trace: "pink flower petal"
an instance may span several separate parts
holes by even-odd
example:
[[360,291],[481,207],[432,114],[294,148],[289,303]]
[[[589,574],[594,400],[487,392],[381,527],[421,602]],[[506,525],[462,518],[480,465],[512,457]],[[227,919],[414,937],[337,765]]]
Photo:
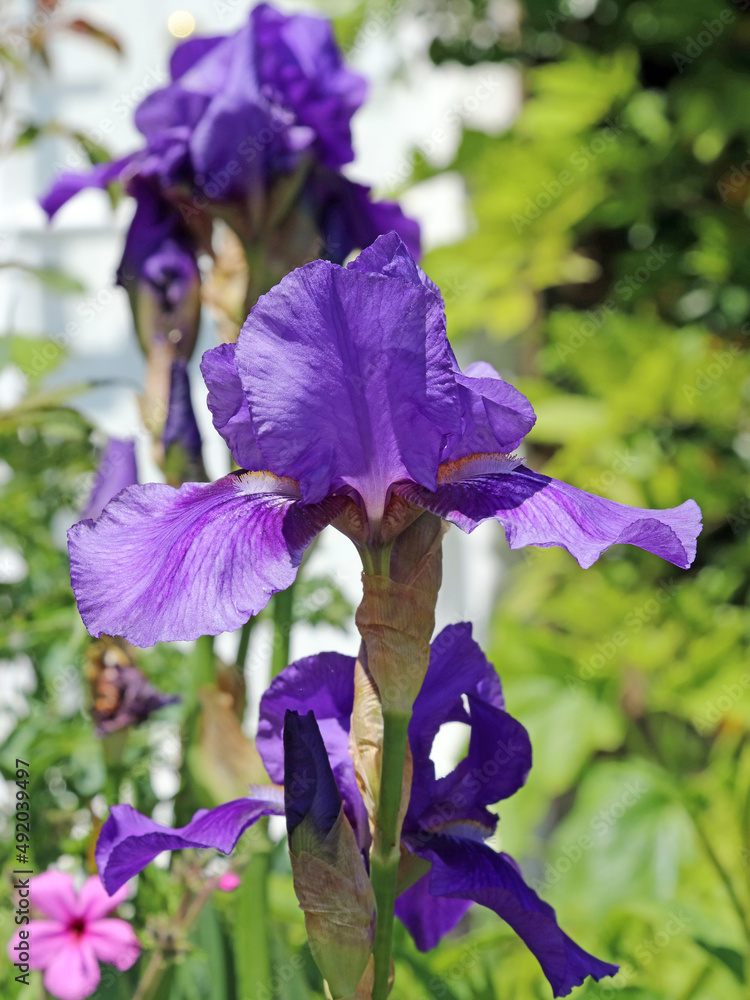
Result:
[[56,921],[50,920],[31,920],[25,927],[17,929],[8,944],[7,953],[13,962],[19,961],[19,952],[16,947],[22,940],[20,935],[22,930],[27,931],[29,936],[22,943],[29,946],[29,964],[32,969],[44,969],[55,959],[59,952],[69,944],[69,933],[64,925]]
[[127,885],[121,887],[117,892],[110,896],[104,887],[98,875],[93,875],[86,880],[79,895],[78,908],[78,914],[87,921],[97,921],[104,917],[115,909],[129,896],[129,890]]
[[47,916],[66,924],[78,914],[78,903],[72,877],[66,873],[52,870],[43,873],[31,879],[30,888],[30,897],[32,906]]
[[58,953],[57,957],[46,969],[43,980],[46,990],[59,1000],[82,1000],[94,993],[100,981],[100,968],[92,946],[84,939],[80,939],[75,943],[71,943]]
[[91,922],[86,928],[84,939],[92,947],[97,958],[101,961],[113,964],[120,970],[125,970],[131,967],[139,957],[141,946],[133,929],[127,921],[116,918],[109,918]]

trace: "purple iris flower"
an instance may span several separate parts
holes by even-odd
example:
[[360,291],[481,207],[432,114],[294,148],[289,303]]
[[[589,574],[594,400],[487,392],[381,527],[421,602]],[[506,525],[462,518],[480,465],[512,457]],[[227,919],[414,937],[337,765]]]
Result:
[[[507,854],[496,852],[484,842],[495,830],[498,818],[487,807],[514,794],[524,783],[531,766],[531,749],[527,731],[506,711],[499,677],[471,636],[471,626],[466,623],[447,627],[433,643],[427,677],[415,704],[408,734],[414,763],[411,796],[402,834],[413,884],[398,897],[396,912],[421,950],[428,950],[457,925],[473,902],[493,910],[512,927],[536,956],[557,997],[565,995],[590,975],[597,979],[617,972],[617,966],[596,959],[573,942],[559,927],[553,910],[527,886],[516,862]],[[199,813],[183,829],[164,828],[125,805],[114,806],[100,834],[95,857],[106,889],[112,893],[162,851],[197,847],[231,851],[244,831],[263,815],[286,813],[288,828],[293,830],[306,816],[323,837],[343,805],[365,858],[370,844],[367,817],[348,750],[350,719],[354,701],[354,658],[331,653],[305,658],[287,667],[273,682],[261,700],[257,746],[274,786],[255,786],[248,797]],[[470,735],[467,755],[450,774],[438,779],[429,753],[440,726],[450,720],[468,724]],[[317,723],[330,762],[323,766],[313,722]]]
[[[393,203],[374,203],[367,197],[369,190],[346,179],[337,170],[354,157],[349,121],[366,96],[365,79],[345,67],[328,21],[309,15],[284,15],[264,2],[253,9],[246,24],[232,35],[189,39],[176,47],[170,62],[171,83],[149,94],[135,111],[135,123],[146,141],[143,149],[115,162],[97,166],[87,174],[70,173],[61,176],[41,204],[51,218],[66,201],[84,187],[103,187],[119,179],[140,202],[143,185],[159,192],[175,218],[199,230],[209,206],[228,219],[241,234],[257,225],[258,195],[275,180],[293,174],[300,166],[309,171],[301,197],[321,226],[326,255],[341,262],[356,247],[367,246],[378,234],[395,227],[416,253],[419,247],[418,227]],[[146,217],[134,220],[136,242],[142,239]]]
[[186,360],[179,358],[173,361],[170,370],[170,387],[168,411],[162,439],[165,452],[173,445],[180,445],[191,460],[200,462],[202,445],[200,433],[192,405],[190,385]]
[[97,522],[82,521],[70,530],[71,578],[83,619],[92,634],[118,634],[139,645],[235,630],[264,607],[272,594],[291,585],[306,546],[327,525],[345,514],[349,533],[354,525],[361,545],[387,542],[395,506],[406,500],[471,532],[482,520],[495,519],[504,526],[510,546],[563,546],[586,568],[614,543],[634,544],[684,568],[693,562],[702,515],[694,500],[664,511],[640,509],[600,498],[528,469],[512,454],[536,420],[530,402],[484,362],[461,371],[446,338],[444,305],[437,287],[421,272],[397,235],[391,234],[381,237],[346,268],[318,260],[289,274],[254,306],[237,341],[206,352],[201,363],[214,423],[241,469],[211,484],[186,484],[179,490],[154,484],[130,488],[109,505]]
[[130,290],[140,278],[152,287],[165,311],[175,311],[199,279],[196,257],[199,226],[188,227],[173,204],[164,197],[157,184],[138,175],[137,153],[119,160],[97,165],[87,173],[70,173],[62,175],[40,203],[50,218],[71,198],[85,188],[104,188],[118,181],[123,182],[128,193],[135,199],[136,209],[130,224],[121,261],[117,271],[117,283]]
[[87,655],[86,676],[91,686],[92,702],[91,713],[97,735],[101,737],[130,726],[139,725],[161,708],[180,701],[179,696],[166,694],[155,687],[136,665],[126,644],[116,639],[104,639],[92,646]]
[[85,518],[96,519],[110,500],[123,489],[138,483],[138,474],[134,441],[109,438],[102,452],[97,469],[94,484],[83,512]]

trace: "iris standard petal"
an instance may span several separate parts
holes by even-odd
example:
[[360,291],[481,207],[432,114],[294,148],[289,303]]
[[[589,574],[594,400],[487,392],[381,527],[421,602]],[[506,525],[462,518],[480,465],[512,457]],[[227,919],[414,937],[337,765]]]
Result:
[[224,40],[225,36],[214,36],[212,37],[200,37],[190,38],[182,42],[175,47],[170,58],[170,76],[173,81],[177,80],[190,70],[193,66],[204,58],[213,49]]
[[395,914],[407,928],[419,950],[425,952],[435,948],[444,935],[455,928],[471,905],[471,901],[433,896],[429,890],[430,874],[429,872],[396,900]]
[[320,256],[340,265],[354,249],[369,247],[380,235],[395,231],[413,256],[418,258],[421,252],[419,224],[407,217],[396,202],[372,200],[370,187],[351,181],[339,173],[321,168],[313,168],[303,191],[303,199],[308,205],[315,219],[322,238],[323,246]]
[[459,819],[463,822],[477,823],[491,830],[495,827],[496,817],[485,808],[511,796],[523,786],[531,768],[532,752],[530,739],[524,726],[506,712],[469,693],[470,737],[467,755],[459,762],[452,772],[435,782],[430,794],[430,803],[419,817],[420,826],[430,828]]
[[349,747],[349,729],[354,700],[354,658],[331,652],[303,658],[289,665],[276,677],[261,698],[256,746],[272,781],[282,784],[284,777],[283,729],[286,710],[313,710],[344,805],[345,812],[357,835],[360,845],[364,845],[370,835],[366,810],[357,784]]
[[268,464],[261,454],[255,439],[248,403],[234,361],[236,344],[224,344],[204,352],[200,366],[208,391],[207,405],[212,415],[214,427],[225,440],[236,463],[245,470],[256,471],[266,468]]
[[456,378],[462,415],[461,433],[449,439],[442,457],[444,462],[457,460],[473,454],[489,452],[511,452],[518,448],[524,438],[534,425],[536,418],[533,408],[525,396],[511,385],[503,380],[491,365],[485,362],[475,362],[467,367],[466,372],[456,371]]
[[589,976],[598,979],[616,974],[618,966],[597,959],[583,950],[560,929],[553,908],[543,901],[525,883],[512,859],[508,855],[496,853],[484,844],[437,836],[430,845],[418,852],[432,861],[429,889],[433,895],[473,901],[493,910],[510,925],[536,957],[556,996],[565,996]]
[[84,520],[69,530],[71,578],[83,620],[92,634],[120,635],[136,645],[149,646],[159,641],[184,640],[238,628],[264,607],[272,594],[287,587],[294,580],[303,552],[315,536],[339,513],[344,499],[331,498],[318,505],[302,505],[295,497],[295,484],[261,473],[233,473],[212,484],[187,483],[178,490],[159,484],[132,487],[118,494],[96,521]]
[[[501,684],[496,671],[472,636],[472,626],[468,623],[459,623],[445,628],[432,642],[429,667],[422,687],[415,701],[409,732],[413,763],[413,776],[410,803],[405,823],[407,830],[419,829],[422,815],[433,825],[463,817],[480,821],[491,830],[496,822],[480,807],[498,799],[487,798],[498,785],[483,771],[478,779],[472,772],[478,765],[476,761],[479,736],[474,734],[474,727],[480,725],[487,734],[480,742],[487,745],[496,737],[493,753],[499,752],[499,744],[509,735],[506,731],[513,724],[501,721],[511,718],[501,711],[504,706]],[[463,722],[470,728],[474,749],[459,767],[439,783],[435,777],[435,768],[430,756],[434,739],[442,725],[447,722]],[[489,719],[477,709],[468,711],[464,704],[464,696],[475,697],[477,705],[484,705],[498,713]],[[451,797],[449,784],[452,779],[460,786]]]
[[436,485],[437,459],[444,437],[456,424],[455,387],[447,345],[427,337],[428,312],[434,295],[400,278],[361,272],[318,261],[294,271],[257,302],[237,342],[235,360],[249,404],[258,443],[272,471],[297,479],[304,500],[316,502],[344,483],[359,492],[372,520],[380,520],[390,485],[405,477],[433,490]]
[[106,504],[124,488],[137,484],[138,478],[134,441],[109,438],[100,458],[93,487],[82,515],[85,518],[95,519],[100,515]]
[[162,851],[192,848],[212,848],[227,854],[231,852],[244,831],[264,815],[283,815],[283,800],[280,789],[264,786],[255,788],[253,796],[228,802],[210,810],[199,810],[187,825],[181,828],[170,828],[159,824],[126,805],[113,806],[99,836],[96,848],[96,862],[103,882],[108,892],[113,893],[144,868]]
[[331,24],[322,18],[303,14],[286,16],[267,4],[260,4],[253,9],[251,16],[255,34],[255,57],[260,79],[278,101],[292,110],[298,123],[310,128],[315,136],[315,148],[319,161],[335,169],[354,158],[351,139],[350,119],[365,98],[367,87],[365,79],[345,66],[333,35]]
[[697,537],[701,530],[701,512],[694,500],[688,500],[676,508],[654,510],[632,507],[596,496],[528,469],[502,455],[477,455],[441,468],[440,484],[434,493],[412,484],[400,484],[393,490],[406,499],[436,513],[470,533],[484,519],[495,518],[504,526],[511,550],[530,545],[543,547],[560,546],[572,554],[584,569],[590,566],[613,544],[626,543],[645,549],[682,568],[688,568],[695,558]]
[[428,758],[436,735],[442,724],[449,721],[470,722],[463,704],[462,695],[473,693],[499,708],[504,708],[504,703],[500,679],[479,645],[472,637],[472,624],[465,622],[447,626],[431,643],[429,667],[422,687],[415,701],[409,731],[410,744],[416,762]]

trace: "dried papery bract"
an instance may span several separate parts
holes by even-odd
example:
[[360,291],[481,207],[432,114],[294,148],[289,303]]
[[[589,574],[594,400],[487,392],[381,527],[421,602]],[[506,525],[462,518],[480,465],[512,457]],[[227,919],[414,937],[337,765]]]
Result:
[[390,559],[390,576],[363,574],[363,599],[356,613],[356,623],[363,642],[364,665],[375,681],[384,712],[409,713],[423,682],[429,662],[429,645],[435,622],[435,606],[442,576],[442,538],[447,528],[437,516],[425,511],[394,541]]
[[372,888],[352,829],[342,810],[333,828],[317,847],[315,853],[305,849],[296,854],[290,846],[290,854],[295,892],[304,914],[309,945],[317,966],[328,984],[333,999],[358,996],[357,989],[370,958],[375,928],[375,901]]
[[425,511],[396,537],[390,550],[371,551],[371,564],[380,566],[380,574],[363,574],[363,598],[355,617],[362,639],[357,675],[351,741],[357,779],[364,796],[373,831],[371,874],[378,910],[374,954],[373,996],[378,1000],[388,995],[394,907],[401,859],[400,834],[409,799],[411,784],[411,755],[408,739],[408,728],[414,702],[429,667],[431,638],[435,620],[435,606],[442,576],[442,538],[445,528],[439,517]]

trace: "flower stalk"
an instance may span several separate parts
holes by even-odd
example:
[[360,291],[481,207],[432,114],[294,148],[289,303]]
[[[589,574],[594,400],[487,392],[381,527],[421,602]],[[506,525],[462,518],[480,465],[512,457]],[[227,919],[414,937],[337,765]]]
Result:
[[[355,768],[373,828],[373,843],[370,856],[370,872],[377,913],[373,950],[374,968],[372,1000],[386,1000],[391,978],[391,950],[399,866],[401,830],[411,788],[411,755],[408,736],[413,704],[428,668],[436,602],[442,575],[441,541],[445,529],[439,517],[425,512],[404,530],[392,544],[367,548],[363,579],[364,595],[356,614],[356,622],[362,638],[352,725]],[[379,704],[372,697],[376,690]]]
[[371,1000],[384,1000],[388,996],[391,965],[391,948],[400,857],[401,809],[405,764],[408,747],[408,729],[411,713],[388,712],[383,715],[383,739],[381,775],[375,838],[370,860],[371,878],[376,904],[377,918],[373,950],[374,962],[374,979]]

